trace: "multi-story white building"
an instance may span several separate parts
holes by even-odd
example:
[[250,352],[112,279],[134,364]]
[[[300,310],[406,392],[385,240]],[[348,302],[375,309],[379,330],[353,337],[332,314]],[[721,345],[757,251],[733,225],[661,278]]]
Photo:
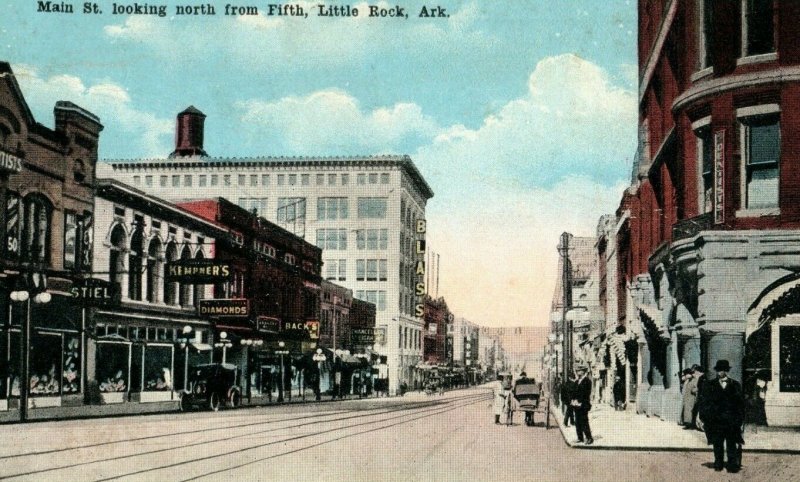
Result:
[[222,196],[286,228],[323,249],[323,277],[352,290],[355,297],[374,303],[377,307],[375,351],[387,356],[391,392],[396,392],[400,382],[410,380],[413,368],[422,358],[422,319],[416,316],[416,305],[422,303],[415,290],[417,283],[425,283],[424,264],[425,241],[424,224],[426,203],[434,194],[409,156],[343,157],[290,157],[214,158],[206,156],[203,147],[203,114],[191,107],[178,115],[175,152],[163,159],[106,160],[98,164],[98,175],[114,178],[166,200],[174,201]]

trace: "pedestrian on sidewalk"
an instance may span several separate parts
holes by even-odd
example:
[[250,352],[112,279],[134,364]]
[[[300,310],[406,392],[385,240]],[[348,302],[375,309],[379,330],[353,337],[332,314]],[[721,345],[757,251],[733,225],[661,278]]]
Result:
[[591,408],[591,401],[592,385],[591,381],[587,376],[587,369],[584,365],[576,367],[577,379],[574,392],[570,404],[574,408],[575,424],[578,442],[585,442],[587,446],[593,444],[593,439],[588,418],[588,414]]
[[686,368],[683,373],[684,377],[683,394],[683,406],[681,422],[685,429],[687,430],[696,428],[694,416],[698,390],[698,380],[694,375],[694,371],[690,368]]
[[500,417],[503,411],[505,400],[510,394],[510,376],[508,376],[508,383],[506,383],[506,378],[502,375],[498,375],[497,379],[493,384],[494,401],[493,405],[494,419],[494,424],[500,424]]
[[714,368],[718,377],[705,383],[703,392],[700,398],[701,404],[699,411],[700,418],[704,424],[709,443],[713,444],[714,452],[714,469],[720,472],[725,465],[723,460],[727,450],[727,472],[739,472],[741,465],[741,445],[744,444],[742,430],[744,419],[745,403],[741,384],[727,376],[731,368],[727,360],[719,359]]
[[692,424],[697,428],[695,429],[703,431],[702,421],[698,419],[698,415],[700,403],[701,403],[700,398],[703,392],[706,381],[705,373],[700,365],[694,364],[691,368],[693,372],[693,377],[697,383],[697,396],[692,413]]
[[575,424],[574,412],[574,408],[571,404],[575,390],[575,381],[568,375],[566,379],[561,385],[560,397],[562,404],[562,408],[564,415],[564,426],[568,427]]
[[616,410],[620,411],[625,410],[625,385],[621,376],[619,375],[615,375],[615,381],[613,387],[614,406]]

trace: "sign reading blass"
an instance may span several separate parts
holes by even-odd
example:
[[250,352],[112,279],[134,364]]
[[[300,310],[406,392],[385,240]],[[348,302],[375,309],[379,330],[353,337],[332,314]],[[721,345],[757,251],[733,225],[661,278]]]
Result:
[[199,284],[214,284],[230,280],[232,273],[231,267],[229,263],[212,259],[194,259],[190,260],[178,260],[166,263],[165,275],[166,281]]

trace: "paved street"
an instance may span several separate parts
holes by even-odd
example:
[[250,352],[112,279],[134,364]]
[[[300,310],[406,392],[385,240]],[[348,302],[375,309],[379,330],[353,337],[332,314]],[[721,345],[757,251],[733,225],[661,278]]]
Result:
[[397,398],[247,409],[215,413],[204,412],[0,426],[2,439],[17,441],[0,446],[0,477],[4,480],[277,480],[416,481],[453,480],[676,480],[792,480],[800,471],[800,459],[790,455],[746,454],[741,474],[716,473],[708,467],[710,452],[656,452],[577,450],[567,447],[558,428],[493,425],[488,390],[476,388],[429,397],[416,393]]

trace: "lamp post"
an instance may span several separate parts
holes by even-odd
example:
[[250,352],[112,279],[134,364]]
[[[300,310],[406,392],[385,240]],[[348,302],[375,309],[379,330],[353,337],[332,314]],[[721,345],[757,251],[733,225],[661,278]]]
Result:
[[279,387],[278,398],[277,402],[282,403],[284,400],[283,396],[284,388],[284,355],[288,354],[288,350],[285,350],[285,341],[279,341],[278,343],[279,349],[274,352],[280,355],[280,371],[278,389]]
[[[24,290],[10,292],[10,297],[11,301],[26,302],[26,315],[21,332],[20,369],[21,373],[19,386],[20,390],[20,421],[23,422],[27,421],[27,413],[30,388],[30,349],[31,327],[31,292]],[[46,289],[46,279],[44,274],[36,273],[30,276],[31,287],[35,289]],[[51,299],[51,295],[44,290],[34,295],[33,302],[41,304],[48,303]]]
[[318,402],[321,398],[321,385],[322,364],[326,359],[321,348],[317,348],[316,353],[312,356],[313,360],[317,362],[317,367],[318,369],[316,385],[315,389],[316,393],[316,399]]
[[219,335],[220,340],[213,346],[222,348],[222,363],[226,363],[226,351],[228,347],[232,345],[231,341],[227,339],[227,332],[223,331]]
[[184,390],[188,390],[188,380],[189,358],[189,345],[191,341],[191,337],[190,336],[193,330],[190,325],[185,325],[182,329],[182,335],[180,339],[181,346],[184,350],[185,357],[184,364],[184,382],[183,386]]
[[563,368],[562,373],[566,379],[571,371],[571,353],[572,349],[571,342],[571,329],[568,328],[567,312],[572,303],[572,274],[571,263],[569,257],[569,243],[572,236],[569,232],[562,233],[560,242],[557,249],[562,259],[562,324],[563,344],[562,348],[563,352]]

